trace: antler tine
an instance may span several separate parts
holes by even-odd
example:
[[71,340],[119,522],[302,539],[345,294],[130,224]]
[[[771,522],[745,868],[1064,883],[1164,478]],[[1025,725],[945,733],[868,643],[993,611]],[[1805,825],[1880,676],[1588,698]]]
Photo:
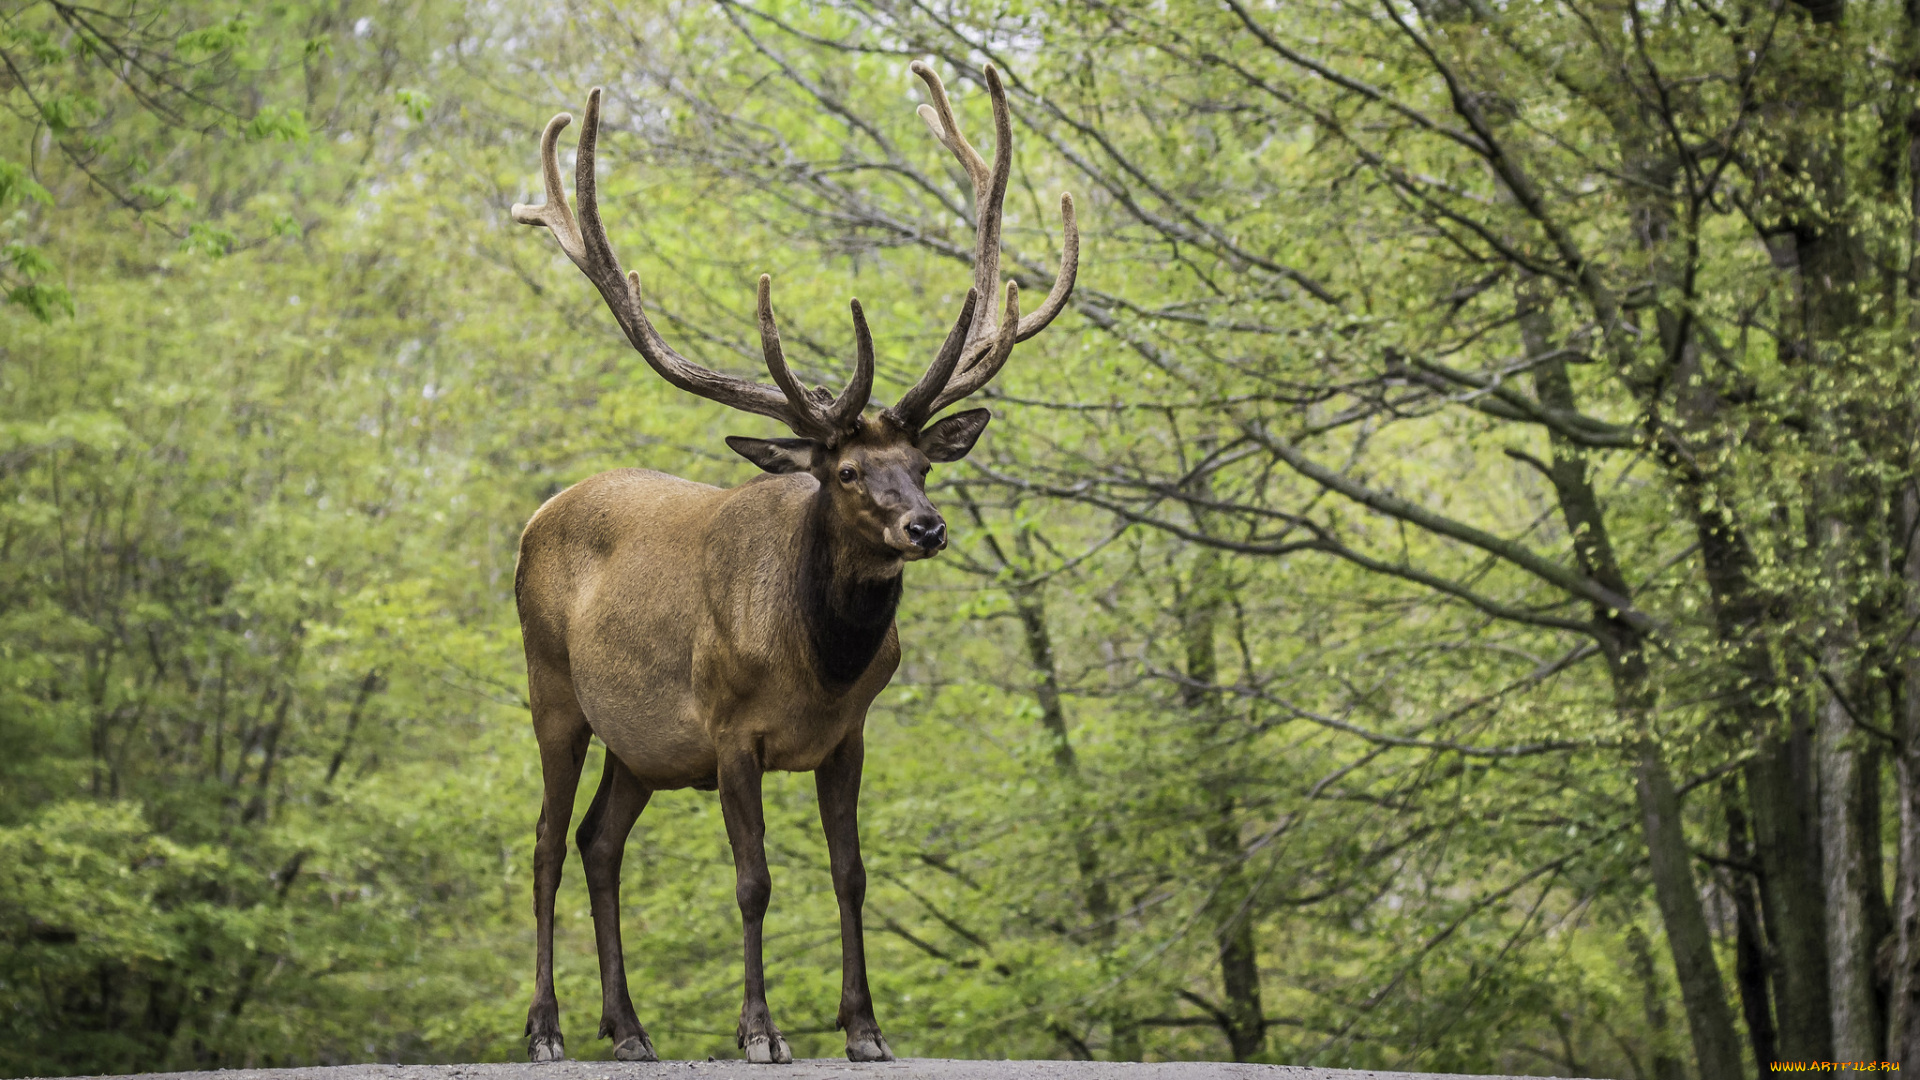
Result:
[[[778,404],[766,387],[725,376],[688,361],[668,345],[644,314],[638,272],[622,273],[598,210],[596,162],[602,88],[593,86],[589,92],[585,116],[576,151],[575,190],[578,203],[578,233],[583,255],[573,260],[595,284],[631,342],[655,370],[676,387],[732,406],[787,421],[785,414],[765,411]],[[751,406],[734,400],[743,388],[750,392]]]
[[842,393],[826,411],[825,421],[836,431],[844,430],[862,413],[870,398],[874,378],[875,360],[873,340],[859,300],[851,299],[850,306],[856,341],[856,363],[854,375]]
[[[1004,199],[1011,168],[1011,115],[1002,81],[995,65],[985,64],[984,74],[994,114],[993,160],[990,167],[959,130],[944,84],[928,64],[916,60],[909,68],[926,83],[933,106],[923,105],[917,110],[936,138],[954,154],[970,178],[975,196],[974,288],[985,298],[995,294],[999,287],[1000,238]],[[991,338],[995,332],[990,306],[981,306],[969,335],[969,346]]]
[[[1064,308],[1076,283],[1079,240],[1072,196],[1063,192],[1061,197],[1064,240],[1060,266],[1054,284],[1038,310],[1020,320],[1015,343],[1027,340],[1045,329]],[[976,345],[956,368],[955,378],[967,378],[993,353],[997,340]]]
[[960,314],[928,369],[917,383],[898,401],[882,414],[909,432],[917,432],[935,410],[933,404],[947,384],[965,348],[965,344],[978,305],[979,293],[970,287],[963,304]]
[[609,242],[598,211],[595,159],[602,90],[598,86],[590,90],[578,146],[575,179],[578,217],[569,207],[561,185],[556,143],[561,130],[571,122],[570,113],[557,114],[547,125],[541,137],[541,157],[546,203],[540,206],[516,204],[510,209],[515,222],[546,227],[555,234],[567,256],[597,288],[628,339],[655,372],[676,388],[733,408],[777,419],[805,437],[817,437],[819,413],[815,407],[801,407],[785,386],[777,388],[719,373],[686,360],[664,341],[644,312],[638,275],[623,272]]
[[932,104],[923,104],[916,110],[932,131],[935,137],[952,151],[977,186],[986,182],[990,174],[987,163],[959,131],[943,82],[937,73],[923,61],[915,60],[910,65],[910,70],[922,79],[928,88]]
[[593,87],[589,93],[585,117],[576,150],[575,193],[579,204],[578,217],[586,260],[597,269],[610,265],[617,267],[618,261],[611,249],[597,206],[597,141],[602,95],[601,87]]
[[556,237],[570,260],[580,265],[585,255],[578,228],[562,188],[557,155],[557,140],[562,130],[573,121],[570,112],[560,112],[550,119],[541,136],[540,150],[546,201],[544,205],[513,204],[510,213],[516,223],[547,227]]
[[1017,282],[1008,281],[1006,291],[1006,303],[1003,321],[990,351],[966,369],[952,375],[927,411],[929,416],[967,397],[988,383],[1005,364],[1020,336],[1019,288]]
[[787,400],[799,424],[794,426],[797,433],[805,437],[829,441],[835,432],[806,389],[799,384],[785,362],[776,321],[771,307],[770,290],[770,275],[764,273],[759,277],[757,298],[758,322],[765,362],[769,372]]
[[1038,309],[1019,323],[1017,341],[1025,341],[1046,328],[1066,305],[1076,282],[1079,251],[1079,240],[1074,203],[1071,194],[1063,192],[1060,199],[1063,228],[1063,243],[1060,264],[1054,284]]
[[[979,390],[997,374],[1009,358],[1012,346],[1043,331],[1064,309],[1077,279],[1079,240],[1074,203],[1070,194],[1060,195],[1064,238],[1060,266],[1051,289],[1037,311],[1024,320],[1019,318],[1017,284],[1007,283],[1006,325],[996,327],[992,312],[983,306],[972,320],[957,358],[941,357],[914,388],[890,413],[908,420],[915,431],[929,416]],[[990,169],[960,133],[944,85],[928,64],[916,60],[909,68],[926,83],[933,102],[917,109],[937,139],[957,157],[973,182],[976,199],[976,240],[973,295],[986,296],[999,285],[1000,240],[1004,200],[1011,168],[1012,144],[1011,112],[1002,79],[993,64],[983,65],[983,75],[993,106],[995,130],[994,158]],[[944,368],[945,377],[935,377]]]

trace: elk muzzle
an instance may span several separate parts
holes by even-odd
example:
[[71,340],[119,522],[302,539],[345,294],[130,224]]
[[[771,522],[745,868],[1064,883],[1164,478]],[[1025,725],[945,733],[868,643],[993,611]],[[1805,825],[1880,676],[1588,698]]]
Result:
[[903,527],[907,538],[927,555],[935,554],[946,545],[946,529],[944,521],[937,515],[917,515]]

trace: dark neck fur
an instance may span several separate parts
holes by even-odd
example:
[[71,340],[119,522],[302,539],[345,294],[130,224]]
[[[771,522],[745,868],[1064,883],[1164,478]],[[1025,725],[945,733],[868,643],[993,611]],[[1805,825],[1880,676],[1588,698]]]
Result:
[[862,575],[863,554],[836,539],[829,497],[824,489],[814,499],[802,537],[798,595],[813,661],[822,683],[836,689],[851,685],[870,666],[892,625],[902,588],[901,565],[895,560],[887,570],[875,565],[873,576]]

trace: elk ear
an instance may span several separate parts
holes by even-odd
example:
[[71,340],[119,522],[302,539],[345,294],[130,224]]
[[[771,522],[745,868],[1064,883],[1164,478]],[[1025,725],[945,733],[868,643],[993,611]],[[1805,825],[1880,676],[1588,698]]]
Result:
[[968,454],[991,419],[989,410],[981,408],[957,413],[942,419],[919,434],[916,439],[916,446],[932,462],[951,462],[960,460]]
[[768,473],[781,474],[806,471],[810,469],[815,445],[811,440],[794,438],[759,439],[729,435],[725,440],[729,447]]

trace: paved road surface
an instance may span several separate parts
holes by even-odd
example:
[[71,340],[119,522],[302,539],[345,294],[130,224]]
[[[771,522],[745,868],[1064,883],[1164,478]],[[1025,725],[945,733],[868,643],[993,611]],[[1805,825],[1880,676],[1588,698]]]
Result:
[[1210,1062],[1140,1063],[1061,1061],[996,1061],[921,1059],[855,1064],[839,1059],[811,1059],[787,1065],[751,1065],[743,1061],[634,1063],[578,1061],[544,1064],[493,1064],[410,1066],[368,1065],[146,1074],[142,1080],[1440,1080],[1441,1074],[1400,1073]]

